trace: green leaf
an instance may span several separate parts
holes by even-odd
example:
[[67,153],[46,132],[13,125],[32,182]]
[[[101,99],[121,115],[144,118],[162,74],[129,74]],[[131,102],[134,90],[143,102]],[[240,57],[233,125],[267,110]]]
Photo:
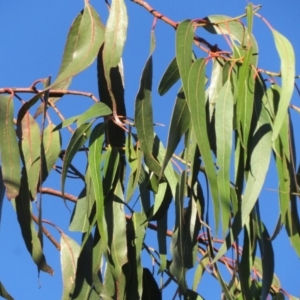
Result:
[[158,92],[161,96],[167,93],[172,86],[180,79],[180,75],[177,63],[177,61],[176,56],[171,62],[167,68],[160,81],[158,89]]
[[217,180],[220,199],[222,216],[222,228],[223,236],[225,236],[231,216],[230,189],[230,162],[232,146],[233,116],[233,108],[234,104],[230,81],[228,80],[225,84],[220,90],[218,96],[215,109],[215,125],[217,149],[217,164],[219,169],[217,175]]
[[53,123],[49,123],[47,127],[45,128],[43,136],[44,153],[44,157],[45,161],[42,161],[42,178],[43,182],[45,181],[53,167],[55,163],[56,162],[61,150],[61,136],[59,131],[53,131],[54,125]]
[[254,108],[254,115],[256,119],[256,128],[252,137],[251,136],[250,153],[250,164],[251,168],[247,178],[243,199],[241,207],[241,212],[235,217],[232,228],[226,238],[226,240],[222,245],[213,261],[215,262],[228,250],[227,245],[232,245],[233,239],[234,241],[245,224],[246,224],[248,217],[257,201],[266,177],[269,166],[272,146],[271,142],[272,134],[267,112],[264,106],[257,102]]
[[80,115],[76,115],[78,116],[74,116],[69,118],[65,120],[61,123],[56,126],[53,130],[54,131],[56,131],[66,127],[72,124],[77,121]]
[[31,255],[33,260],[37,266],[39,271],[41,270],[50,274],[51,276],[54,273],[51,267],[47,263],[44,255],[42,249],[41,243],[35,230],[31,216],[31,205],[27,176],[25,170],[21,179],[20,194],[12,201],[12,205],[13,205],[16,211],[18,220],[22,234],[26,247],[28,251]]
[[5,299],[10,300],[14,300],[14,299],[6,290],[3,284],[2,283],[1,281],[0,284],[0,296],[4,298]]
[[41,144],[40,129],[38,124],[28,112],[27,112],[18,127],[19,138],[20,138],[23,157],[28,180],[29,189],[32,199],[35,199],[37,191],[37,187],[39,179],[41,159],[40,158]]
[[0,95],[0,150],[2,166],[2,177],[3,183],[6,188],[6,195],[9,200],[15,197],[19,194],[21,172],[20,161],[20,157],[16,134],[14,126],[13,117],[14,113],[13,98],[9,96],[5,95]]
[[73,158],[77,153],[79,149],[83,146],[87,139],[90,133],[90,129],[92,124],[92,122],[88,123],[86,123],[81,125],[81,126],[76,129],[72,136],[68,146],[64,157],[62,170],[61,177],[61,185],[62,193],[64,194],[66,175],[67,177],[67,172]]
[[119,64],[122,54],[126,39],[128,23],[128,19],[126,5],[123,0],[112,0],[110,11],[106,26],[105,35],[105,41],[103,53],[104,63],[108,71],[113,67],[115,67]]
[[127,256],[127,249],[126,226],[126,222],[124,210],[124,197],[121,184],[118,180],[116,187],[112,196],[107,201],[105,207],[105,218],[107,227],[106,227],[108,239],[108,249],[111,249],[106,254],[106,258],[109,263],[109,267],[116,282],[122,275],[122,266],[128,261]]
[[214,208],[214,212],[216,231],[218,231],[218,227],[220,218],[220,207],[216,173],[209,141],[208,136],[207,122],[205,94],[205,59],[198,59],[192,66],[189,73],[188,82],[188,93],[189,97],[187,98],[190,112],[193,129],[196,139],[204,164],[212,196]]
[[59,88],[62,86],[67,87],[70,83],[70,79],[91,65],[97,56],[99,50],[104,41],[104,27],[97,13],[91,5],[86,1],[82,16],[76,18],[73,30],[70,30],[67,42],[70,43],[66,45],[63,63],[59,75],[55,81],[48,89],[55,87],[55,88]]
[[157,220],[157,232],[158,248],[160,260],[160,264],[159,271],[157,272],[161,273],[166,270],[167,264],[167,242],[166,238],[167,238],[166,234],[167,228],[167,218],[168,214],[165,214],[162,218]]
[[159,176],[161,171],[161,166],[153,156],[154,131],[153,128],[152,101],[151,90],[152,92],[152,51],[149,57],[144,68],[140,82],[140,86],[139,91],[136,97],[135,106],[135,124],[137,132],[137,136],[139,141],[140,147],[144,154],[145,158],[145,162],[149,169]]
[[89,215],[89,205],[88,200],[86,196],[86,189],[83,189],[78,198],[76,202],[76,204],[74,208],[73,215],[72,213],[69,229],[70,231],[74,231],[87,232],[87,231],[89,227],[89,219],[88,221]]
[[193,283],[193,287],[191,288],[195,291],[196,291],[204,273],[206,269],[206,268],[210,262],[210,258],[208,254],[206,253],[202,258],[198,264],[196,268]]
[[181,88],[177,95],[177,97],[175,102],[171,119],[168,137],[168,142],[166,150],[166,155],[162,167],[162,173],[177,147],[180,141],[182,136],[188,129],[190,125],[190,114],[187,102],[184,96],[183,90]]
[[281,62],[281,68],[282,88],[277,112],[274,123],[273,130],[272,141],[275,141],[279,133],[285,118],[285,116],[291,100],[294,88],[295,74],[295,56],[293,48],[290,42],[282,35],[278,32],[272,28],[272,32],[274,37],[275,43]]
[[77,263],[81,248],[73,239],[63,233],[61,235],[61,242],[60,240],[61,249],[60,253],[61,259],[62,276],[63,282],[63,292],[62,299],[65,300],[70,299],[70,294],[72,290],[76,277]]
[[103,179],[101,173],[100,166],[102,155],[102,151],[104,140],[104,124],[100,123],[96,125],[91,134],[89,145],[89,152],[88,159],[92,184],[96,201],[96,209],[97,221],[98,229],[100,233],[102,241],[103,249],[105,249],[107,245],[107,233],[105,229],[104,222],[104,200],[103,183]]
[[93,105],[87,110],[78,117],[77,122],[77,126],[79,127],[84,123],[89,120],[95,118],[97,118],[109,115],[112,113],[111,109],[105,104],[101,102],[98,102]]
[[194,37],[193,24],[191,20],[185,20],[179,24],[176,30],[176,59],[179,70],[181,80],[182,80],[183,89],[185,94],[186,99],[188,99],[188,77],[190,68],[192,64],[192,58],[191,60],[193,41]]
[[266,299],[269,293],[272,284],[274,271],[274,254],[272,246],[272,242],[270,241],[270,237],[268,232],[264,224],[263,223],[261,224],[262,228],[262,235],[260,240],[259,238],[259,245],[262,258],[262,269],[263,273],[262,282],[262,292],[261,297],[262,299]]

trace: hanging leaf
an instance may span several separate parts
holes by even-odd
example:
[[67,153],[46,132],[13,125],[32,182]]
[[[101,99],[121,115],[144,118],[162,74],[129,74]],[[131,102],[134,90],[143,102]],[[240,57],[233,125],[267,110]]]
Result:
[[167,93],[172,86],[180,79],[180,75],[177,63],[177,61],[176,56],[171,62],[167,68],[160,81],[158,89],[158,93],[162,96]]
[[221,208],[222,216],[222,231],[224,237],[231,217],[230,188],[230,162],[232,146],[233,114],[233,105],[234,107],[233,96],[231,90],[231,84],[228,80],[222,88],[221,88],[219,92],[215,110],[215,125],[217,149],[217,164],[219,169],[217,175],[217,180],[220,199]]
[[54,129],[52,129],[56,126],[52,123],[49,123],[47,127],[45,128],[43,136],[44,154],[44,161],[42,161],[42,178],[43,182],[46,180],[49,174],[55,163],[56,162],[61,150],[61,136],[59,131],[54,131]]
[[188,93],[189,97],[187,99],[191,116],[191,120],[194,132],[196,139],[204,164],[210,188],[212,195],[214,207],[214,212],[216,231],[218,231],[218,227],[220,219],[220,207],[216,173],[209,141],[208,137],[207,128],[207,119],[205,105],[206,107],[205,94],[205,63],[204,59],[198,59],[192,66],[189,73],[188,82]]
[[188,99],[188,77],[190,68],[192,64],[192,58],[191,60],[192,52],[192,48],[194,36],[193,26],[191,20],[185,20],[178,25],[176,32],[176,59],[179,70],[180,77],[182,81],[183,89],[186,99]]
[[64,194],[66,175],[67,177],[67,172],[73,158],[77,153],[79,149],[83,146],[90,134],[90,130],[92,123],[93,122],[89,123],[85,123],[83,124],[78,128],[76,130],[73,134],[70,141],[68,146],[64,157],[62,170],[61,177],[61,185],[62,193]]
[[62,299],[65,300],[70,299],[70,295],[72,291],[73,286],[76,279],[77,263],[81,248],[73,239],[63,233],[61,235],[61,243],[60,241],[61,249],[60,253],[61,259],[62,276],[63,282],[63,292]]
[[103,179],[101,173],[100,167],[102,150],[104,141],[104,125],[105,124],[101,123],[96,125],[91,134],[89,146],[89,152],[88,159],[92,184],[93,189],[96,201],[96,207],[97,223],[98,227],[101,237],[102,241],[103,249],[105,249],[107,245],[107,233],[104,227],[104,199],[105,195],[103,191]]
[[282,35],[278,32],[272,28],[272,32],[274,37],[275,43],[281,62],[281,69],[282,87],[281,92],[280,99],[274,123],[273,130],[272,141],[275,141],[279,133],[285,118],[286,113],[289,106],[294,89],[295,73],[295,56],[293,48],[290,42]]
[[6,188],[6,195],[8,199],[14,198],[19,194],[21,173],[20,161],[20,157],[17,140],[13,119],[14,112],[13,99],[11,96],[4,95],[0,95],[0,150],[2,166],[2,177],[3,183]]
[[24,241],[27,249],[38,268],[38,272],[43,271],[51,275],[55,274],[53,270],[46,262],[46,260],[42,250],[41,243],[35,230],[31,216],[31,203],[26,172],[24,171],[22,176],[20,190],[19,194],[12,203],[16,211],[18,220]]
[[5,192],[5,187],[3,182],[2,167],[0,164],[0,222],[1,224],[2,210],[3,204]]
[[37,191],[37,187],[39,179],[40,173],[40,166],[41,162],[40,155],[41,139],[40,134],[40,130],[39,126],[32,116],[27,112],[21,123],[18,127],[19,139],[20,137],[23,158],[28,180],[28,184],[30,193],[32,199],[35,199]]
[[171,119],[168,137],[168,141],[166,151],[166,155],[162,167],[162,173],[164,170],[166,165],[176,149],[180,141],[182,136],[188,129],[190,125],[190,115],[186,99],[185,100],[184,94],[182,88],[181,88],[177,95]]
[[152,98],[151,94],[152,88],[152,53],[154,50],[154,34],[153,31],[151,37],[152,39],[150,56],[147,61],[142,74],[139,91],[136,98],[135,105],[135,123],[139,144],[144,154],[145,158],[145,162],[149,169],[159,176],[161,171],[161,166],[153,156],[154,131],[153,128],[152,103]]

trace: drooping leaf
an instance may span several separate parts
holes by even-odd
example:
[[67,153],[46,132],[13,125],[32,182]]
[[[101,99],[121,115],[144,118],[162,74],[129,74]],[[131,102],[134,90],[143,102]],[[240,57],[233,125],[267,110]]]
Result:
[[91,134],[89,146],[89,152],[88,159],[92,184],[92,188],[93,188],[96,201],[96,207],[97,223],[101,238],[103,242],[103,246],[106,247],[107,243],[107,234],[104,228],[104,197],[105,195],[103,191],[103,179],[101,173],[100,167],[101,157],[104,140],[104,124],[101,123],[96,125]]
[[224,237],[231,217],[230,198],[230,160],[232,147],[233,113],[234,102],[233,101],[233,96],[231,90],[231,85],[230,81],[227,81],[224,86],[220,89],[216,104],[215,111],[215,129],[216,133],[217,153],[217,164],[219,169],[217,175],[217,180],[220,199],[222,218],[222,231]]
[[217,178],[210,145],[208,137],[207,124],[207,118],[205,106],[206,106],[205,95],[205,63],[204,59],[198,59],[192,66],[189,73],[188,82],[188,93],[189,97],[187,98],[190,112],[193,129],[196,139],[204,164],[212,196],[214,207],[214,214],[216,230],[217,231],[219,223],[220,217],[220,206],[219,199],[217,182]]
[[[153,128],[152,103],[152,98],[151,94],[152,88],[152,68],[153,70],[152,56],[153,48],[148,59],[144,68],[140,82],[140,86],[139,91],[136,98],[135,105],[135,124],[140,147],[144,154],[146,164],[152,172],[159,176],[161,171],[161,166],[153,156],[154,131]],[[155,37],[152,35],[152,39]]]
[[262,269],[263,273],[262,282],[262,293],[261,295],[262,299],[267,298],[268,295],[273,281],[274,267],[274,254],[272,246],[272,242],[270,241],[270,237],[266,228],[264,224],[263,223],[261,224],[262,228],[262,235],[260,239],[259,240],[259,244],[260,250],[262,257]]
[[115,280],[119,280],[122,275],[122,267],[127,261],[127,250],[126,227],[126,222],[124,210],[124,197],[121,185],[119,181],[118,182],[111,198],[107,200],[105,207],[105,218],[107,227],[106,227],[108,239],[108,248],[109,250],[106,255],[109,266]]
[[172,86],[180,79],[179,69],[178,68],[176,56],[171,62],[167,68],[160,81],[158,89],[158,93],[162,96],[167,93]]
[[168,137],[168,141],[166,151],[166,155],[162,167],[162,173],[164,170],[166,165],[173,154],[180,141],[182,136],[188,129],[190,125],[190,114],[187,103],[186,99],[184,98],[184,94],[181,88],[177,95],[176,101],[175,102],[170,125]]
[[61,266],[62,270],[63,288],[63,293],[62,298],[63,300],[70,299],[70,295],[76,278],[77,263],[81,248],[73,239],[66,235],[62,233],[60,242],[61,248]]
[[235,218],[230,231],[215,258],[214,257],[214,262],[216,261],[228,250],[227,245],[232,245],[232,243],[237,237],[247,220],[254,206],[257,201],[266,177],[269,166],[272,147],[271,138],[272,140],[272,133],[266,109],[262,104],[262,103],[257,102],[254,108],[254,115],[256,119],[256,128],[251,138],[250,153],[250,165],[251,167],[247,179],[241,207],[241,211]]
[[2,166],[2,177],[3,183],[6,188],[6,195],[8,199],[12,199],[18,195],[20,187],[21,170],[20,163],[20,157],[17,140],[13,119],[14,112],[13,99],[11,96],[4,95],[0,95],[0,150]]
[[111,8],[108,19],[106,24],[105,35],[105,40],[103,56],[104,60],[105,69],[109,72],[110,68],[115,67],[119,64],[122,54],[126,39],[127,34],[128,20],[127,11],[125,2],[122,0],[112,0]]
[[53,123],[49,123],[47,127],[45,128],[43,136],[44,154],[44,161],[42,161],[42,178],[43,182],[45,181],[49,174],[55,163],[56,162],[61,150],[61,136],[59,131],[53,131],[54,125]]
[[273,28],[272,31],[274,37],[275,43],[281,62],[281,69],[282,87],[281,92],[280,99],[274,123],[273,130],[272,141],[275,141],[279,133],[281,128],[284,121],[287,110],[290,103],[294,88],[295,72],[295,56],[293,48],[291,44],[286,37],[282,35]]
[[194,278],[192,290],[196,291],[199,284],[206,269],[206,268],[210,261],[209,255],[206,253],[202,258],[198,264],[196,268]]
[[192,48],[194,36],[193,26],[191,20],[185,20],[178,25],[176,32],[176,59],[179,70],[180,77],[182,81],[183,89],[186,100],[189,97],[188,92],[188,81],[189,71],[192,64],[192,58],[191,60],[192,52]]
[[27,112],[18,127],[18,131],[21,144],[22,153],[28,180],[29,189],[32,199],[35,199],[37,191],[37,187],[39,179],[40,173],[40,163],[41,165],[40,151],[41,143],[40,130],[39,126],[32,116]]
[[149,270],[150,269],[144,268],[143,269],[143,289],[142,300],[151,300],[155,299],[157,300],[161,300],[162,298],[161,292],[153,276]]
[[41,243],[35,230],[31,216],[31,203],[26,172],[24,169],[21,181],[20,192],[18,196],[14,200],[12,203],[16,211],[18,220],[24,241],[27,249],[38,268],[38,272],[43,271],[53,275],[53,270],[46,262],[46,260],[42,250]]
[[67,172],[73,158],[77,153],[79,149],[83,146],[89,136],[92,123],[91,121],[90,123],[86,123],[82,124],[79,128],[76,129],[72,136],[68,146],[64,157],[62,170],[61,177],[61,185],[62,193],[64,194],[65,183]]

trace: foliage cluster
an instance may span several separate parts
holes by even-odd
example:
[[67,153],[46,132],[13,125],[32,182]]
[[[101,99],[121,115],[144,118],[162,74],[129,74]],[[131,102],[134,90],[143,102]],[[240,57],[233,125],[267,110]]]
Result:
[[[258,46],[252,31],[254,17],[264,18],[258,14],[260,7],[249,4],[244,15],[236,17],[218,15],[176,23],[156,11],[141,0],[132,0],[154,16],[150,53],[143,70],[136,98],[134,120],[126,117],[122,55],[126,37],[128,19],[125,0],[112,0],[107,23],[103,24],[98,14],[89,2],[85,0],[84,9],[74,19],[68,35],[61,66],[57,77],[52,84],[49,78],[36,81],[29,89],[8,88],[0,89],[1,204],[5,194],[15,208],[24,241],[39,271],[54,273],[43,254],[43,234],[61,251],[63,283],[63,299],[161,299],[162,291],[172,282],[176,284],[173,294],[188,299],[202,299],[199,284],[204,273],[209,271],[221,287],[224,299],[266,299],[270,294],[273,299],[283,299],[284,295],[296,300],[284,290],[274,272],[274,256],[272,242],[283,226],[286,230],[295,251],[300,256],[300,227],[296,196],[298,192],[293,131],[289,109],[295,81],[295,56],[291,43],[264,20],[272,33],[281,64],[281,72],[277,74],[260,69],[258,65]],[[155,25],[158,18],[175,28],[176,54],[163,75],[157,91],[162,96],[177,82],[182,82],[174,103],[167,144],[163,145],[155,131],[151,101],[153,66],[152,55],[155,50]],[[81,245],[61,231],[61,242],[57,242],[45,227],[46,222],[42,217],[42,196],[45,192],[60,197],[64,200],[75,202],[69,229],[83,233]],[[272,154],[275,160],[280,192],[278,225],[271,238],[260,216],[258,200],[268,171]],[[100,102],[93,94],[69,90],[72,78],[92,64],[96,58]],[[55,103],[67,95],[91,97],[95,103],[80,115],[65,120]],[[230,50],[224,51],[197,35],[201,30],[223,36]],[[61,192],[43,186],[50,172],[61,172]],[[82,181],[83,188],[77,198],[65,191],[66,179]],[[142,253],[147,253],[156,266],[155,271],[168,278],[158,285],[157,274],[144,267]],[[80,151],[85,155],[85,174],[80,173],[72,161]],[[33,97],[24,103],[19,111],[14,111],[14,102],[21,93],[32,93]],[[157,249],[150,248],[145,237],[153,229],[157,234]],[[66,149],[61,148],[61,130],[70,130],[71,136]],[[56,127],[50,118],[54,110],[63,121]],[[189,269],[194,269],[193,283],[187,280],[186,274]],[[34,199],[38,204],[38,216],[31,213]],[[1,284],[1,297],[12,298]],[[221,274],[220,264],[228,269],[228,275]],[[213,220],[209,220],[209,205],[213,206]],[[234,259],[225,256],[229,248]],[[36,89],[38,84],[44,85],[41,90]],[[32,107],[40,103],[35,113]],[[173,230],[168,230],[171,221]]]

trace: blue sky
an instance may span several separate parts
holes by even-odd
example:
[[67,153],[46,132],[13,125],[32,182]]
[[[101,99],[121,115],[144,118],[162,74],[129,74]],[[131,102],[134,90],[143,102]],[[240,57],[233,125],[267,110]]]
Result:
[[[11,0],[3,0],[0,4],[0,87],[29,87],[34,80],[52,75],[54,80],[59,68],[68,31],[73,20],[83,7],[83,0],[55,0],[49,1],[25,0],[21,1]],[[59,253],[45,238],[45,252],[48,262],[55,270],[54,278],[44,273],[38,280],[36,268],[25,248],[15,214],[10,203],[5,199],[0,228],[0,279],[15,299],[60,299],[62,286],[60,272]],[[138,88],[140,75],[149,53],[150,31],[153,19],[143,8],[127,0],[129,19],[128,37],[123,56],[124,64],[127,113],[129,117],[134,117],[134,101]],[[149,4],[175,21],[200,18],[214,14],[233,16],[243,14],[247,1],[242,0],[163,0],[148,0]],[[154,55],[153,101],[155,122],[168,124],[178,86],[174,88],[166,96],[161,97],[155,92],[163,72],[175,54],[174,38],[175,34],[174,29],[159,20],[155,30],[156,38],[156,49]],[[299,22],[300,2],[295,0],[281,1],[262,0],[253,4],[263,4],[260,12],[271,24],[276,29],[290,40],[294,47],[296,58],[300,51]],[[276,266],[276,271],[284,288],[296,296],[300,297],[300,288],[298,284],[300,263],[287,238],[284,229],[274,243]],[[254,19],[254,33],[259,46],[259,67],[278,72],[280,67],[271,32],[260,19]],[[262,217],[265,221],[270,233],[274,230],[277,214],[278,198],[277,193],[269,189],[277,189],[277,180],[273,163],[260,200]],[[44,218],[50,220],[62,229],[69,228],[70,213],[61,199],[44,196]],[[95,63],[90,68],[79,75],[73,81],[71,89],[87,91],[98,95]],[[57,105],[63,111],[66,118],[78,114],[91,104],[91,99],[70,96],[63,98]],[[212,286],[206,275],[200,286],[200,293],[207,299],[218,299],[219,290],[211,290],[216,284]],[[108,16],[104,1],[91,0],[91,4],[95,7],[104,22]],[[217,43],[222,46],[221,38],[211,37],[203,30],[197,33],[207,38],[212,44]],[[168,130],[167,126],[156,129],[160,137],[165,145]],[[54,174],[46,185],[58,188],[59,176]],[[78,196],[80,189],[69,182],[66,189],[71,193]],[[296,137],[299,124],[299,114],[292,112]],[[60,235],[51,227],[47,227],[58,240]],[[295,105],[299,104],[299,96],[295,94],[292,101]],[[80,234],[65,232],[74,238],[79,240]],[[296,73],[300,75],[300,65],[297,61]],[[52,113],[53,121],[58,123],[59,119]],[[68,138],[64,138],[63,145],[67,146]],[[20,107],[16,100],[16,110]],[[30,99],[27,94],[23,99]],[[166,300],[170,295],[164,294]]]

